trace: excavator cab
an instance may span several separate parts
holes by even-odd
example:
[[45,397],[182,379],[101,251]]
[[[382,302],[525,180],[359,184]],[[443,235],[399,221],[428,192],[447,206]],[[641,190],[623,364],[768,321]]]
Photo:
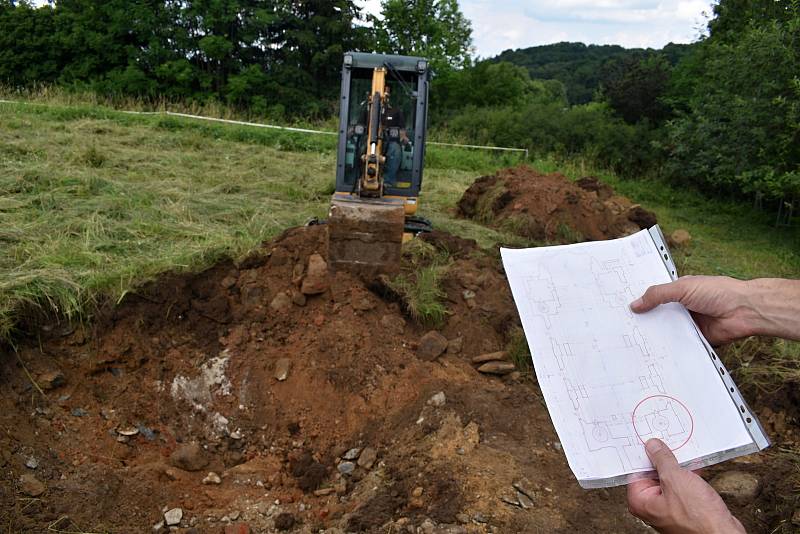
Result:
[[369,276],[395,272],[400,266],[401,243],[422,231],[430,231],[430,223],[416,216],[423,175],[430,73],[427,60],[417,57],[349,52],[344,55],[342,75],[335,192],[332,201],[329,219],[329,258],[334,268],[342,268]]

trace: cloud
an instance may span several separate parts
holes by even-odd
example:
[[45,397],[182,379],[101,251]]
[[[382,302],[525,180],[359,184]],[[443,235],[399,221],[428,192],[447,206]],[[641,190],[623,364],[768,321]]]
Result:
[[[500,2],[493,0],[460,0],[461,11],[472,21],[474,44],[479,57],[491,57],[507,49],[513,49],[565,41],[582,42],[589,44],[616,44],[628,47],[643,47],[660,48],[670,42],[687,43],[697,39],[705,25],[706,20],[703,14],[711,11],[711,0],[507,0]],[[375,13],[380,13],[380,0],[359,0],[360,4]]]
[[461,7],[466,16],[473,21],[473,35],[477,52],[484,57],[492,56],[506,49],[512,49],[564,41],[578,41],[590,44],[617,44],[627,47],[645,47],[660,48],[671,42],[687,43],[696,40],[705,24],[704,12],[710,12],[710,0],[557,0],[549,2],[541,0],[508,0],[501,4],[485,0],[462,0]]

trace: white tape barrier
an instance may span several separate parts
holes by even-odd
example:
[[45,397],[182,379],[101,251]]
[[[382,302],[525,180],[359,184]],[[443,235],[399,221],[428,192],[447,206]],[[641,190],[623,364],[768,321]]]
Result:
[[[120,110],[113,110],[121,113],[141,115],[164,115],[215,122],[279,130],[303,133],[336,136],[336,132],[291,127],[274,125],[210,117],[167,111],[157,111],[151,112]],[[496,151],[519,152],[524,153],[524,158],[528,159],[529,149],[517,148],[488,146],[427,141],[427,144],[431,145],[462,148],[478,149]],[[0,99],[0,103],[32,105],[49,105],[44,103],[4,100]]]

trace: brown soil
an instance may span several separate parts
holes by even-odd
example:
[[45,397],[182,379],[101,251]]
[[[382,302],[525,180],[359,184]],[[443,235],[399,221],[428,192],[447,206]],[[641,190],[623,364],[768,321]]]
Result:
[[481,177],[468,188],[458,203],[458,211],[461,216],[476,219],[495,227],[510,231],[527,239],[560,243],[606,239],[620,237],[654,225],[657,221],[655,215],[623,196],[615,195],[611,187],[600,182],[595,177],[586,177],[574,182],[560,174],[542,174],[526,165],[499,171],[494,175]]
[[[569,470],[533,376],[497,378],[479,374],[469,360],[476,355],[504,349],[519,320],[498,260],[478,250],[472,242],[437,232],[426,239],[448,251],[454,259],[443,282],[450,314],[440,331],[448,340],[462,340],[433,362],[417,358],[416,346],[425,329],[409,320],[381,285],[366,285],[344,273],[334,274],[326,291],[305,298],[298,292],[310,255],[325,252],[325,227],[293,228],[239,265],[227,262],[197,275],[167,276],[104,311],[91,327],[50,325],[19,345],[19,352],[5,351],[0,362],[0,424],[2,528],[10,532],[151,532],[168,508],[183,509],[180,532],[249,532],[407,532],[431,524],[436,532],[650,532],[627,513],[624,488],[582,491]],[[737,468],[754,472],[764,481],[757,507],[739,506],[734,509],[752,531],[767,532],[792,516],[787,459],[775,451],[737,461]],[[526,510],[503,502],[520,480],[533,495],[534,506]],[[349,448],[372,448],[374,463],[364,451],[350,474],[338,474]],[[36,497],[20,477],[33,474],[47,489]],[[794,439],[792,419],[773,438]],[[437,407],[426,402],[440,390],[446,394],[446,404]],[[289,360],[288,378],[280,382],[274,375]],[[202,483],[211,470],[222,478],[220,484]],[[476,295],[465,301],[465,290]]]

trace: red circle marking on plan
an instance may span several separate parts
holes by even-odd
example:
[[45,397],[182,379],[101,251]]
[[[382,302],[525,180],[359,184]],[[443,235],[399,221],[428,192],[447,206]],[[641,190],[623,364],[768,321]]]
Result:
[[649,396],[643,399],[637,404],[632,413],[631,419],[632,425],[637,436],[643,445],[645,443],[636,427],[636,413],[645,402],[652,399],[663,398],[676,403],[682,407],[689,419],[691,426],[687,437],[681,444],[676,447],[670,447],[672,451],[675,451],[686,445],[693,435],[694,427],[694,422],[693,417],[690,411],[686,406],[686,405],[676,398],[669,395],[659,394]]

